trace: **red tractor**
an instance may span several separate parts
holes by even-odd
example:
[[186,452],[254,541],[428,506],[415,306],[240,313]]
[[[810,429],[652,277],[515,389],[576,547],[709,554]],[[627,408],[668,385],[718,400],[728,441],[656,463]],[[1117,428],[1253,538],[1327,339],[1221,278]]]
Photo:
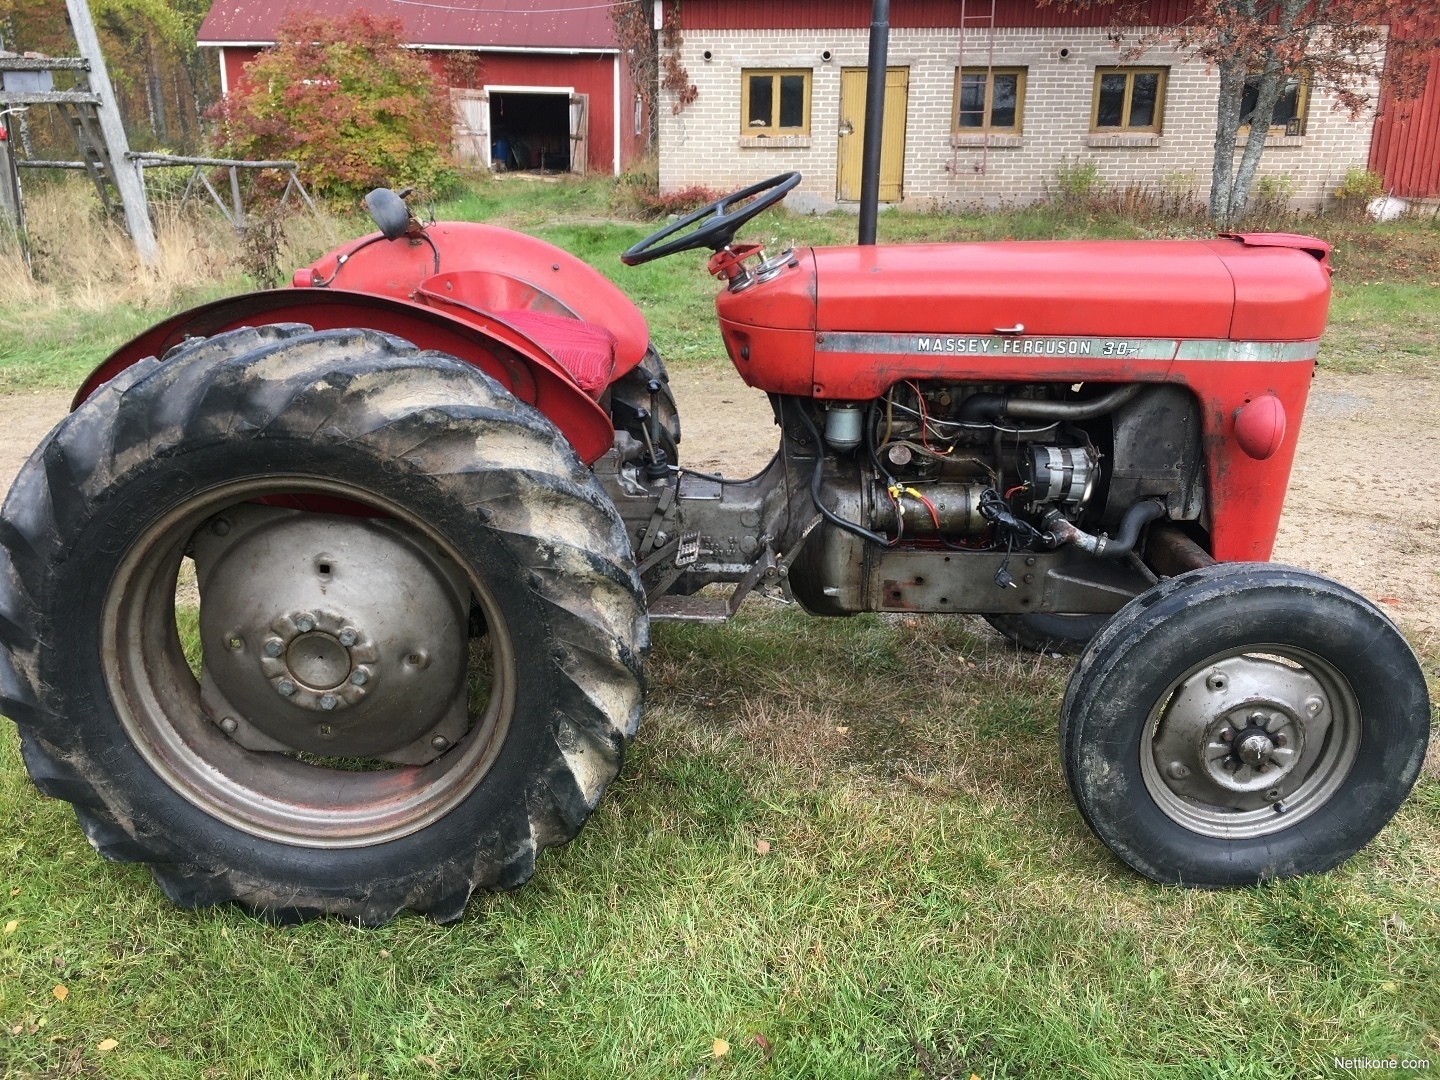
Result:
[[1327,245],[1299,235],[1243,235],[1196,241],[930,244],[763,251],[734,241],[739,228],[796,186],[794,172],[758,184],[677,221],[624,253],[626,264],[709,248],[724,343],[743,381],[768,393],[779,430],[777,454],[758,475],[737,480],[687,469],[674,399],[641,312],[597,271],[541,240],[483,224],[420,222],[385,188],[367,199],[379,229],[296,272],[292,288],[222,299],[165,320],[101,363],[13,484],[0,521],[0,702],[19,727],[25,765],[42,792],[72,802],[87,837],[106,858],[147,863],[166,894],[186,907],[233,901],[281,919],[333,913],[374,925],[406,909],[455,920],[474,890],[519,886],[544,848],[573,838],[616,773],[640,719],[650,620],[723,621],[757,587],[779,591],[811,613],[979,613],[1023,647],[1080,652],[1060,716],[1060,758],[1074,798],[1095,834],[1129,865],[1156,881],[1215,888],[1328,870],[1355,853],[1395,814],[1426,755],[1430,709],[1421,669],[1399,631],[1377,607],[1341,584],[1268,563],[1330,293]]

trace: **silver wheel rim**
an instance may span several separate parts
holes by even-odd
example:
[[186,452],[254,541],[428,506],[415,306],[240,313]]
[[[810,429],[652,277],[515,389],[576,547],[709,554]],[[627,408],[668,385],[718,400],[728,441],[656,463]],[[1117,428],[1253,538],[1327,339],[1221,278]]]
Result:
[[1359,752],[1363,719],[1355,692],[1334,666],[1310,652],[1290,646],[1265,644],[1224,651],[1189,669],[1166,690],[1148,718],[1140,748],[1141,773],[1148,792],[1165,815],[1188,830],[1209,837],[1234,840],[1266,836],[1286,829],[1321,809],[1342,786]]
[[[417,832],[448,814],[476,788],[499,754],[513,713],[516,683],[514,650],[501,609],[492,594],[444,539],[401,508],[363,490],[311,477],[271,476],[218,486],[195,496],[150,526],[125,552],[108,588],[102,615],[101,646],[105,682],[118,718],[139,753],[167,785],[205,813],[254,836],[303,847],[350,848],[378,844]],[[488,631],[491,684],[485,709],[468,718],[468,728],[427,765],[398,765],[367,772],[316,764],[283,754],[246,749],[233,741],[234,717],[206,715],[200,685],[185,658],[176,624],[175,588],[181,563],[198,529],[217,515],[262,496],[282,493],[336,496],[375,508],[424,538],[457,567],[484,616]],[[294,639],[304,645],[329,628],[355,646],[356,670],[374,671],[369,642],[323,610],[312,616],[321,624],[306,631],[308,611],[275,622],[278,633],[299,618]],[[268,678],[273,658],[274,637],[252,643]],[[317,718],[347,704],[323,693],[312,702]],[[277,694],[285,694],[284,679],[274,678]]]

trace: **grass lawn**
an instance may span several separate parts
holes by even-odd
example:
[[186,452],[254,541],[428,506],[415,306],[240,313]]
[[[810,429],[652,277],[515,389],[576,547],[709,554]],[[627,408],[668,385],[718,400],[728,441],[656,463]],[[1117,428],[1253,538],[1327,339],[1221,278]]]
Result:
[[[65,804],[40,797],[24,775],[12,726],[0,734],[0,1076],[206,1077],[858,1077],[913,1078],[1089,1077],[1302,1078],[1344,1075],[1334,1057],[1426,1058],[1440,1069],[1440,777],[1426,774],[1392,826],[1348,865],[1321,877],[1217,894],[1157,887],[1128,872],[1091,836],[1069,798],[1057,759],[1054,726],[1070,663],[1014,653],[976,619],[875,616],[820,622],[768,601],[753,601],[726,627],[656,626],[647,717],[624,771],[577,842],[543,857],[535,880],[515,893],[477,896],[460,924],[441,928],[414,916],[371,931],[329,921],[277,929],[229,907],[195,914],[173,909],[139,867],[101,862]],[[662,350],[675,367],[722,361],[701,256],[681,256],[627,271],[613,257],[647,228],[612,219],[610,184],[487,184],[439,212],[506,222],[545,237],[598,264],[644,306]],[[1326,361],[1340,368],[1436,375],[1439,292],[1429,282],[1432,236],[1412,225],[1386,248],[1340,248],[1342,274]],[[72,388],[102,354],[165,312],[138,305],[79,315],[40,305],[0,311],[0,389]],[[881,215],[882,237],[1136,234],[1135,225],[1036,211],[1003,216]],[[847,240],[854,219],[770,216],[755,233],[806,242]],[[1386,267],[1385,250],[1415,253],[1405,274]],[[1440,653],[1430,648],[1423,662],[1440,692]],[[239,278],[197,285],[198,294],[239,285]]]

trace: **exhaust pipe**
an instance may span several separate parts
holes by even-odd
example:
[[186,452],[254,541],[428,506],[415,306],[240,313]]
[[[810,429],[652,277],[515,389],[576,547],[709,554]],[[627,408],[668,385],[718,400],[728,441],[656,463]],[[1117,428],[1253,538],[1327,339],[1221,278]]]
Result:
[[873,246],[876,242],[885,88],[888,63],[889,0],[872,0],[872,19],[870,25],[864,137],[862,153],[862,177],[859,209],[858,244]]

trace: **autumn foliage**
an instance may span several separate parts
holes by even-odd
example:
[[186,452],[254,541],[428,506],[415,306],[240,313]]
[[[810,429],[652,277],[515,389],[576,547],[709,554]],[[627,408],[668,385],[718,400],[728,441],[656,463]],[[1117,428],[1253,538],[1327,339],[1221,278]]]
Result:
[[296,160],[306,185],[333,200],[350,200],[377,186],[414,186],[436,193],[456,181],[447,146],[451,122],[446,91],[425,61],[403,46],[402,23],[357,11],[339,21],[308,14],[291,15],[277,29],[277,42],[247,66],[245,76],[214,112],[221,123],[222,154],[239,158]]

